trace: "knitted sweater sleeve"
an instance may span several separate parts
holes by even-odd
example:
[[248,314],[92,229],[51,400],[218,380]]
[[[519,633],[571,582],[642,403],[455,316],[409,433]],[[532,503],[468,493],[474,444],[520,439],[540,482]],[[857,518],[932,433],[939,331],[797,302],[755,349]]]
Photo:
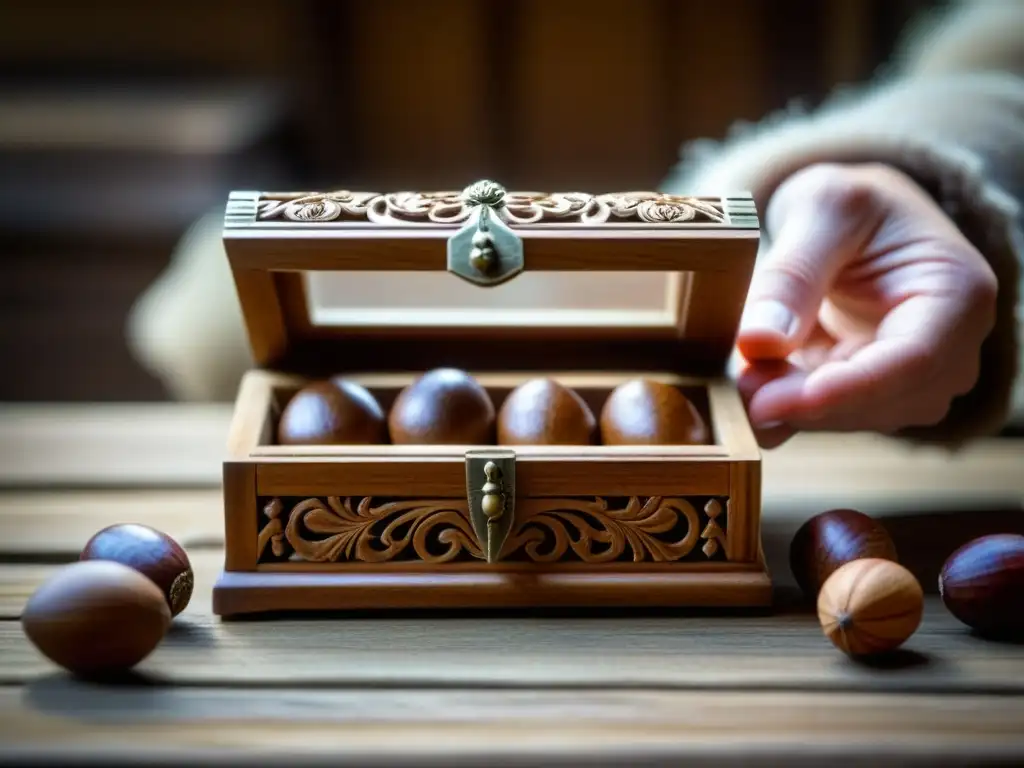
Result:
[[975,389],[955,401],[944,422],[932,427],[906,431],[906,438],[955,446],[977,435],[994,432],[1004,425],[1012,399],[1020,358],[1018,304],[1024,255],[1021,202],[1024,188],[1024,3],[993,3],[974,0],[918,27],[885,76],[860,88],[835,93],[821,108],[807,114],[789,109],[754,125],[737,126],[723,142],[699,141],[685,146],[680,162],[663,185],[664,191],[685,194],[713,194],[720,191],[750,190],[763,211],[774,189],[795,170],[819,162],[882,162],[904,171],[926,189],[989,262],[999,281],[997,325],[983,346],[981,375]]

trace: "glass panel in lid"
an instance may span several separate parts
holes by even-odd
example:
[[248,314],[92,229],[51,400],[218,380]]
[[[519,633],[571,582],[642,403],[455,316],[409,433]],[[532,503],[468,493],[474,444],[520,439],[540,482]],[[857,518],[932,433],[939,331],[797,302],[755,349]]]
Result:
[[318,327],[414,326],[419,325],[459,327],[671,327],[676,324],[681,294],[688,283],[687,274],[660,272],[523,272],[506,283],[483,289],[447,272],[343,271],[313,271],[304,274],[309,322]]

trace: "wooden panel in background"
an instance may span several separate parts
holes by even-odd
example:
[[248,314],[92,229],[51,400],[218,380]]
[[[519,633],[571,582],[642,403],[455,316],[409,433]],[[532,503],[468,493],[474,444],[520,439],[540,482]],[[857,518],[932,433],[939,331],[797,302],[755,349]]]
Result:
[[515,4],[514,58],[517,63],[513,104],[506,118],[514,124],[517,142],[511,186],[601,189],[611,187],[648,187],[659,179],[669,161],[673,139],[666,116],[671,113],[673,94],[665,93],[666,73],[661,65],[661,30],[666,21],[663,3],[608,0],[529,0]]
[[488,134],[486,95],[489,57],[485,21],[488,4],[467,0],[449,0],[440,4],[415,0],[392,0],[383,2],[353,4],[348,11],[348,22],[358,34],[352,35],[347,60],[351,70],[345,78],[346,93],[337,93],[337,98],[350,100],[351,119],[359,121],[360,155],[365,165],[356,160],[357,175],[384,191],[452,186],[457,190],[491,171],[493,142]]
[[670,139],[678,144],[697,138],[721,139],[736,120],[758,120],[770,103],[766,88],[778,52],[770,49],[765,38],[765,15],[774,12],[761,0],[735,0],[729,3],[674,3],[669,0],[662,36],[667,36],[666,59],[659,67],[666,75],[658,98],[664,101],[670,116]]
[[301,47],[301,40],[288,33],[296,14],[305,11],[306,2],[284,3],[273,0],[222,0],[213,4],[202,0],[178,0],[173,3],[141,3],[130,0],[103,0],[85,3],[75,0],[33,0],[29,2],[0,3],[0,61],[13,66],[42,66],[44,71],[60,61],[114,68],[130,73],[156,69],[182,69],[201,72],[274,74],[282,69]]

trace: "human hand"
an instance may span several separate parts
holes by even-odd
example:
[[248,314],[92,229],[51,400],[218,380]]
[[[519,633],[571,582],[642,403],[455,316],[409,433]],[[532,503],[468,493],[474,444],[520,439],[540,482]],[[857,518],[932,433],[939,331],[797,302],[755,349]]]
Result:
[[819,164],[796,172],[778,187],[767,206],[765,223],[772,245],[755,271],[736,345],[745,367],[737,380],[760,444],[767,449],[782,444],[796,432],[806,430],[894,432],[907,427],[936,425],[945,417],[954,398],[968,392],[978,379],[981,344],[995,325],[997,281],[988,263],[933,200],[910,177],[893,168],[878,164],[848,165]]

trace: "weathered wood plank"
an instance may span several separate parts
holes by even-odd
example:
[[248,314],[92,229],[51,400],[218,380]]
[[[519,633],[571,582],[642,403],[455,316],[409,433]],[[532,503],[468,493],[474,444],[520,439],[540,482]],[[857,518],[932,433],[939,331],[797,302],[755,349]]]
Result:
[[105,526],[123,522],[135,522],[149,525],[165,532],[187,548],[206,546],[222,547],[224,540],[223,500],[219,490],[184,490],[145,491],[17,492],[0,493],[0,561],[5,556],[38,556],[56,559],[74,559],[92,535]]
[[[0,621],[18,619],[27,601],[34,591],[61,566],[56,564],[18,563],[0,564]],[[212,614],[212,585],[224,563],[224,552],[220,549],[194,549],[188,553],[195,574],[196,584],[189,606],[189,614],[208,616]]]
[[221,478],[221,462],[225,454],[232,408],[224,405],[169,404],[9,405],[0,407],[0,485],[49,487],[56,485],[149,487],[154,486],[218,486]]
[[[0,486],[31,486],[47,488],[70,485],[93,487],[221,486],[221,461],[225,453],[232,405],[157,405],[35,406],[0,406]],[[982,439],[954,455],[937,448],[913,447],[900,441],[872,435],[803,434],[778,449],[764,453],[763,488],[765,504],[801,508],[847,505],[866,509],[899,507],[918,510],[969,504],[979,507],[1024,503],[1024,440]]]
[[1024,699],[977,696],[944,697],[903,695],[655,691],[558,691],[357,689],[334,691],[184,688],[99,689],[50,678],[20,690],[0,689],[0,757],[55,757],[110,766],[126,763],[175,764],[236,762],[240,752],[265,764],[296,765],[507,765],[527,760],[549,765],[665,765],[694,760],[703,765],[750,765],[752,760],[792,766],[818,765],[840,759],[843,765],[878,765],[880,760],[898,760],[900,765],[983,765],[1024,758]]
[[[670,688],[971,692],[1024,694],[1024,647],[992,643],[975,638],[931,597],[923,624],[891,668],[879,669],[855,663],[835,651],[822,634],[813,615],[805,610],[779,608],[773,616],[656,612],[548,612],[357,614],[222,622],[208,613],[213,559],[198,560],[196,599],[178,618],[162,645],[138,669],[158,682],[183,685],[286,685],[321,688],[341,685],[543,687],[609,688],[639,686]],[[57,670],[29,644],[16,621],[0,621],[0,684],[25,684]],[[6,581],[20,583],[19,594],[30,592],[23,570]]]

